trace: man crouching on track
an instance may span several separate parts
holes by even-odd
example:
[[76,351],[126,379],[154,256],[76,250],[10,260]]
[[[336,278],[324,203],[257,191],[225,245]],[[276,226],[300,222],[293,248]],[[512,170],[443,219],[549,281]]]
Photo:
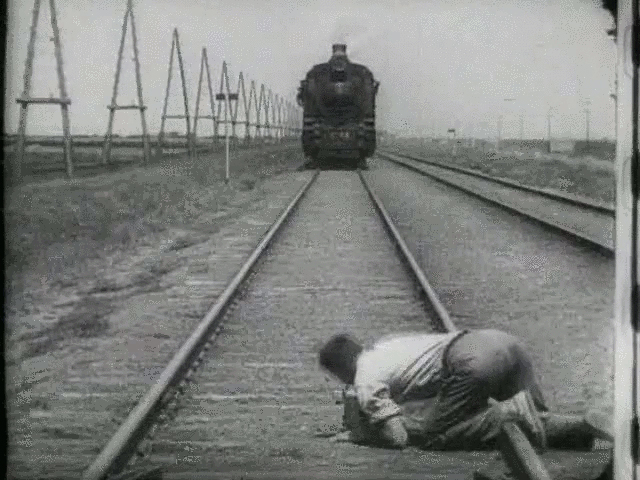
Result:
[[389,448],[403,448],[410,444],[429,450],[477,450],[495,447],[503,422],[515,421],[538,449],[555,448],[589,449],[596,437],[610,439],[606,432],[579,416],[563,416],[551,414],[548,410],[530,358],[517,338],[498,330],[477,330],[444,334],[415,333],[383,338],[370,349],[365,349],[350,336],[343,334],[332,337],[322,348],[319,355],[320,365],[347,385],[343,393],[344,405],[343,432],[336,436],[335,440]]

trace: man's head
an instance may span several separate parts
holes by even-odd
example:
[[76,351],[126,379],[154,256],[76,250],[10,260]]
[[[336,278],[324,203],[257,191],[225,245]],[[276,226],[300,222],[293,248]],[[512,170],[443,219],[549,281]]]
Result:
[[319,359],[320,365],[338,378],[343,382],[347,384],[353,384],[356,372],[356,364],[358,357],[364,348],[361,345],[347,334],[340,334],[332,337],[321,349],[319,355]]

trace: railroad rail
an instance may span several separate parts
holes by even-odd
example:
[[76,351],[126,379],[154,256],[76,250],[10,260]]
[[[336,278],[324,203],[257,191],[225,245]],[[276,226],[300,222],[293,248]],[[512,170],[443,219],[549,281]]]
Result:
[[198,326],[169,363],[154,386],[141,400],[84,475],[83,479],[104,479],[111,473],[118,473],[134,453],[134,449],[148,431],[160,409],[167,401],[167,396],[172,394],[171,389],[179,386],[200,354],[209,348],[214,336],[220,332],[219,325],[234,296],[238,294],[241,286],[254,266],[282,225],[311,185],[317,177],[318,172],[302,187],[269,230],[230,283],[223,293]]
[[[313,184],[321,176],[320,172],[315,172],[311,178],[303,185],[267,232],[216,302],[167,366],[155,384],[140,401],[84,474],[84,480],[102,480],[110,478],[147,478],[148,471],[122,473],[136,453],[140,445],[153,431],[164,415],[163,410],[168,409],[179,395],[185,390],[198,366],[202,363],[215,338],[221,333],[225,315],[235,303],[246,287],[247,281],[255,272],[256,266],[273,243],[274,239],[293,215]],[[457,331],[456,327],[405,243],[382,203],[370,186],[362,172],[358,172],[358,176],[401,258],[419,288],[421,298],[430,312],[429,318],[437,324],[437,329],[444,331]],[[508,424],[503,432],[506,443],[505,459],[512,469],[520,473],[522,478],[534,480],[547,480],[549,476],[526,438],[515,424]]]
[[534,187],[457,166],[448,165],[405,154],[385,152],[379,152],[377,156],[431,178],[507,210],[533,220],[549,228],[556,230],[592,247],[609,256],[615,252],[615,207],[606,204]]

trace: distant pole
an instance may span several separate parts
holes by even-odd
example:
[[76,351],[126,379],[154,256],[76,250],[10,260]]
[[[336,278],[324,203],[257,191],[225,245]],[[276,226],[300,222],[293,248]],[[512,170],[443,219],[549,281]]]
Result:
[[[500,115],[499,132],[499,136],[498,143],[500,143],[501,132],[502,126],[503,117],[504,116]],[[514,102],[517,100],[514,98],[504,98],[503,101],[506,102]]]
[[588,106],[585,110],[586,118],[586,141],[587,149],[589,149],[589,142],[590,114],[590,110]]
[[584,102],[585,110],[584,108],[585,118],[585,130],[586,128],[585,137],[586,145],[585,149],[588,153],[590,145],[590,109],[591,102],[590,99],[588,99]]
[[456,129],[454,128],[448,130],[448,133],[452,133],[453,135],[452,155],[454,157],[456,157],[457,150],[456,149],[456,142],[457,144],[456,135]]
[[229,184],[229,140],[230,142],[229,133],[229,124],[228,120],[229,102],[229,95],[226,95],[225,100],[225,163],[225,183]]
[[551,140],[552,142],[551,135],[551,118],[552,108],[549,108],[547,116],[547,125],[548,133],[547,131],[548,143],[548,151],[550,154],[552,150],[551,145]]
[[524,116],[522,113],[520,116],[520,141],[523,141],[524,139]]
[[497,128],[497,140],[496,149],[499,153],[501,146],[500,147],[501,142],[501,135],[503,116],[499,115],[498,119]]
[[616,112],[615,117],[615,135],[617,139],[618,131],[618,124],[617,105],[617,101],[618,79],[618,72],[616,69],[616,73],[614,85],[614,89],[612,93],[610,93],[610,96],[614,102],[614,111]]

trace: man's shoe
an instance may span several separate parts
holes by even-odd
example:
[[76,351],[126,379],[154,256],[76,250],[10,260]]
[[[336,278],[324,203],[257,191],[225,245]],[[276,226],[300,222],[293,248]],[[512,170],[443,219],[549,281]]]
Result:
[[614,441],[614,431],[611,416],[603,412],[596,410],[589,410],[584,418],[587,425],[591,432],[596,438],[612,442]]

